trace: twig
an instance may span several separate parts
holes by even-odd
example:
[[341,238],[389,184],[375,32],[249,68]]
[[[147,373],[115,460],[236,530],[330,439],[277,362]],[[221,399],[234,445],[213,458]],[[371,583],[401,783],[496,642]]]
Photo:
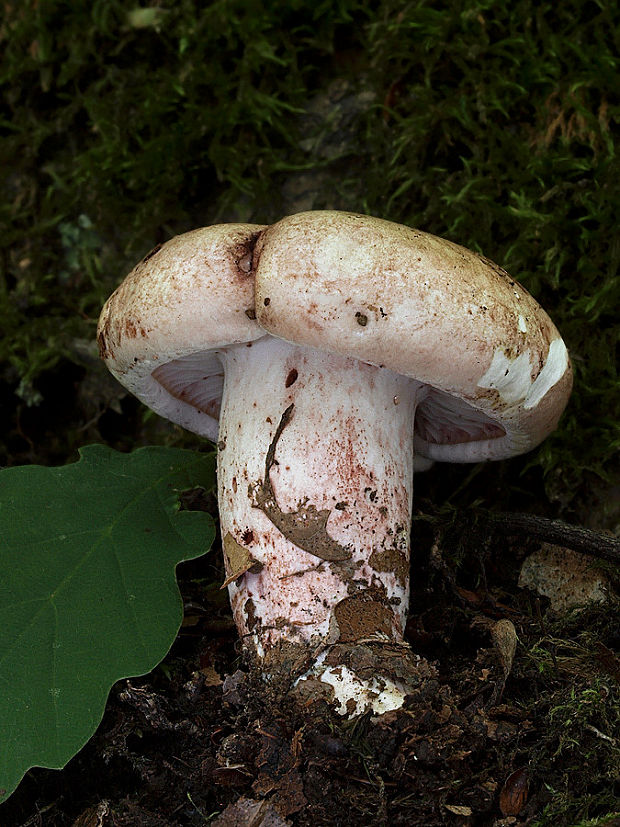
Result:
[[562,521],[525,513],[513,512],[497,512],[475,507],[468,509],[459,509],[452,507],[436,509],[428,501],[424,501],[422,510],[415,519],[442,526],[449,532],[456,531],[461,537],[469,531],[486,538],[494,532],[507,536],[520,536],[569,548],[575,551],[595,557],[620,567],[620,538],[609,534],[566,523]]
[[493,512],[475,508],[475,513],[480,515],[501,533],[507,535],[524,535],[545,542],[565,547],[620,565],[620,539],[611,535],[556,520],[525,513]]

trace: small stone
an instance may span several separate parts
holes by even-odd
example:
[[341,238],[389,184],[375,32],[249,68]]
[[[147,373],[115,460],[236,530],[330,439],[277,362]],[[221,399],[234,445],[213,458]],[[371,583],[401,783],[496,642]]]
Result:
[[550,599],[551,607],[555,612],[562,613],[579,606],[583,606],[591,602],[604,602],[607,598],[609,583],[606,574],[595,566],[590,558],[569,549],[544,543],[541,548],[524,560],[519,579],[519,587],[528,588]]

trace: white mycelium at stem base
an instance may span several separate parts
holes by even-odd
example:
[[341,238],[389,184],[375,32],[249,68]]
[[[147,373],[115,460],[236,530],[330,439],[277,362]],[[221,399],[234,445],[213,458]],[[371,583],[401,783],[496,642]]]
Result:
[[[252,343],[229,347],[220,353],[226,374],[220,421],[218,465],[218,491],[221,527],[231,600],[236,623],[245,643],[263,665],[264,674],[293,679],[323,660],[334,643],[345,649],[360,641],[402,643],[409,593],[409,547],[413,470],[413,422],[420,385],[412,379],[348,358],[291,344],[268,336]],[[341,710],[356,714],[369,707],[379,712],[402,704],[403,692],[386,701],[394,682],[388,675],[360,678],[345,664],[315,667],[333,687]]]

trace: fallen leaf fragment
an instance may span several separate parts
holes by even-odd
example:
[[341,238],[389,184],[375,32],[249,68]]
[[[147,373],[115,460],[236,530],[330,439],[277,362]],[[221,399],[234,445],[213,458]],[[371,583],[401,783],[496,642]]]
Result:
[[517,646],[517,637],[515,628],[512,622],[506,619],[502,619],[496,622],[491,632],[494,645],[499,655],[505,679],[510,674]]
[[516,816],[521,812],[526,803],[529,790],[529,777],[526,768],[519,768],[512,773],[506,780],[500,793],[499,806],[503,815],[508,816]]
[[467,817],[472,815],[473,813],[472,809],[468,806],[464,805],[444,805],[447,810],[453,814]]
[[203,685],[207,687],[218,686],[222,685],[223,682],[221,677],[213,666],[207,666],[200,669],[199,672],[203,679]]
[[216,827],[286,827],[290,826],[290,821],[282,818],[268,801],[251,799],[242,797],[225,809],[212,823]]
[[102,800],[98,805],[88,808],[81,813],[73,823],[71,827],[102,827],[107,821],[107,817],[109,814],[109,804],[106,800]]
[[252,557],[248,549],[237,542],[229,531],[225,536],[223,540],[224,559],[226,572],[226,578],[220,588],[223,589],[232,582],[238,579],[246,573],[250,572],[255,574],[259,573],[263,566],[261,562]]

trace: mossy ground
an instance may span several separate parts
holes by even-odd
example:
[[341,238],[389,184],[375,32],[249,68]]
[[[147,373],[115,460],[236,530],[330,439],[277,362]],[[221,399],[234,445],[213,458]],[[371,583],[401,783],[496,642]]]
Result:
[[[188,0],[135,7],[117,0],[72,3],[29,0],[5,3],[0,26],[0,78],[2,83],[0,323],[0,464],[63,463],[85,442],[102,441],[126,449],[148,442],[192,441],[144,412],[116,386],[96,359],[94,332],[101,304],[124,274],[155,244],[191,227],[228,220],[271,222],[284,214],[311,208],[349,209],[407,223],[482,251],[518,278],[548,310],[568,343],[576,375],[574,395],[557,433],[531,456],[491,467],[434,470],[416,486],[423,495],[462,506],[477,500],[489,508],[528,510],[613,530],[620,521],[618,502],[618,355],[620,167],[616,153],[619,115],[618,66],[619,10],[611,3],[466,0],[447,3],[221,0],[204,7]],[[470,736],[474,756],[425,791],[390,781],[389,765],[407,766],[409,743],[420,731],[393,730],[391,752],[380,755],[364,724],[345,740],[347,755],[329,756],[330,770],[344,772],[342,807],[352,806],[357,823],[469,823],[444,805],[459,806],[467,789],[480,824],[499,819],[499,790],[513,770],[528,766],[529,798],[516,823],[578,825],[620,809],[618,783],[618,620],[609,607],[554,626],[539,617],[504,570],[507,549],[490,543],[483,581],[458,568],[456,581],[470,592],[485,589],[517,614],[518,655],[501,700],[512,727],[504,741],[493,737],[475,709],[463,723],[463,745]],[[246,789],[242,783],[208,785],[192,764],[186,789],[163,757],[163,745],[217,761],[220,735],[241,726],[238,710],[222,708],[216,685],[200,696],[213,704],[201,712],[209,741],[174,742],[178,728],[161,733],[115,696],[102,731],[61,782],[54,774],[38,773],[0,823],[67,824],[105,797],[118,824],[199,824]],[[414,641],[439,668],[462,714],[467,693],[453,675],[485,693],[497,676],[484,665],[493,648],[470,630],[477,609],[459,604],[427,562],[422,531],[418,580],[429,587],[414,594],[413,609],[426,633]],[[144,685],[169,699],[174,721],[187,720],[181,689],[207,650],[221,652],[220,670],[234,666],[233,638],[216,633],[204,618],[178,643],[191,661],[183,666],[176,656]],[[329,775],[319,747],[305,743],[304,766]],[[312,809],[291,814],[296,823],[327,823]],[[191,571],[185,583],[186,597],[203,604]],[[264,745],[251,742],[248,762],[254,767]],[[121,813],[154,810],[153,822]],[[164,795],[172,771],[179,797]]]

